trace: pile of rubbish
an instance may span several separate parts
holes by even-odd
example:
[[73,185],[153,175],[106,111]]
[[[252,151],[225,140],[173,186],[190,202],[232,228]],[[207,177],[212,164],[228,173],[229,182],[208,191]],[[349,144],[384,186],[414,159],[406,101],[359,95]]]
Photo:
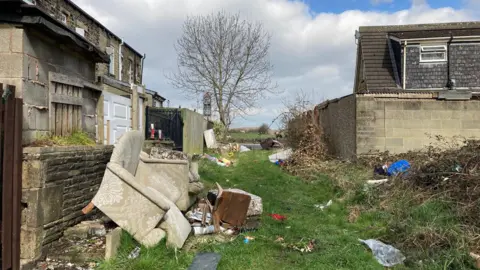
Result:
[[192,227],[192,231],[194,235],[199,235],[219,233],[223,233],[229,235],[237,235],[241,233],[258,230],[260,222],[259,218],[263,211],[262,199],[258,196],[249,193],[239,189],[224,189],[217,183],[218,190],[210,190],[206,198],[202,198],[192,210],[186,213],[186,217],[189,221]]

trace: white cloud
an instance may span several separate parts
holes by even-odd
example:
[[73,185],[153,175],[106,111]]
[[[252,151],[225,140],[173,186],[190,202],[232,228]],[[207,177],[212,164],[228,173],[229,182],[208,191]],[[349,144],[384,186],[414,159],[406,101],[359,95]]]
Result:
[[389,4],[393,3],[393,0],[370,0],[370,2],[371,4],[377,6],[375,5],[385,4]]
[[[145,82],[150,89],[156,90],[163,96],[170,100],[172,106],[192,107],[196,100],[186,100],[180,91],[172,88],[164,77],[165,73],[173,71],[176,66],[176,57],[173,45],[181,34],[182,24],[187,15],[207,14],[215,11],[224,10],[234,13],[239,12],[246,18],[262,22],[272,35],[271,60],[274,65],[274,78],[278,83],[280,89],[286,91],[282,95],[270,97],[260,103],[261,110],[252,110],[257,115],[238,120],[235,125],[255,125],[265,122],[270,122],[281,109],[283,100],[299,89],[313,91],[318,102],[325,99],[338,97],[352,92],[355,64],[356,46],[353,32],[361,25],[385,25],[415,23],[428,23],[471,20],[478,16],[471,9],[457,10],[450,8],[431,9],[425,0],[412,0],[412,8],[391,13],[375,11],[348,10],[338,14],[314,12],[302,1],[273,0],[97,0],[73,0],[79,5],[89,12],[127,42],[139,51],[147,54],[145,65]],[[473,7],[477,0],[468,0]]]

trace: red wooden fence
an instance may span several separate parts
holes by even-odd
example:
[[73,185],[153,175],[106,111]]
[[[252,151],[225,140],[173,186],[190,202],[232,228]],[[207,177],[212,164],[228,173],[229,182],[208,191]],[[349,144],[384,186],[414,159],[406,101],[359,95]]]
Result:
[[22,165],[22,142],[23,100],[15,97],[15,87],[8,85],[4,91],[3,86],[0,82],[0,158],[2,183],[2,197],[0,229],[1,231],[1,266],[2,270],[10,269],[15,270],[20,269],[20,234],[21,212]]

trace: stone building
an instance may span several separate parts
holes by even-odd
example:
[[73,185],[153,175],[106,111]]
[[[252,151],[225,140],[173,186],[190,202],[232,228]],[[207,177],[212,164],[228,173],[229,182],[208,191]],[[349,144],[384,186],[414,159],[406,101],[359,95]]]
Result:
[[102,95],[103,88],[97,83],[96,68],[97,63],[106,64],[109,60],[108,55],[71,29],[64,26],[36,6],[23,4],[19,1],[7,1],[1,3],[0,14],[0,82],[16,86],[16,96],[23,97],[24,105],[23,143],[28,144],[42,136],[52,133],[56,135],[66,135],[75,130],[82,130],[95,137],[96,114],[98,101]]
[[157,93],[157,92],[152,90],[146,89],[146,93],[148,98],[147,106],[151,107],[160,108],[164,107],[164,102],[167,100],[162,96]]
[[416,25],[382,26],[361,27],[356,35],[357,47],[357,60],[353,94],[321,104],[316,108],[318,119],[324,128],[330,151],[337,156],[350,158],[357,155],[387,151],[398,153],[420,149],[432,143],[437,135],[449,138],[460,136],[475,139],[480,138],[480,77],[477,72],[480,68],[480,22],[466,22],[464,23],[451,23]]
[[[94,60],[94,72],[88,81],[97,86],[99,92],[91,98],[96,101],[95,111],[86,113],[89,120],[86,126],[90,127],[95,126],[96,130],[89,130],[90,134],[95,134],[97,141],[111,144],[126,131],[132,129],[143,129],[145,109],[148,100],[143,83],[143,65],[146,56],[141,54],[120,37],[112,32],[70,0],[38,0],[32,1],[12,0],[6,2],[15,3],[29,10],[37,9],[43,12],[45,17],[49,21],[55,20],[55,28],[60,28],[89,46],[102,55],[102,60]],[[51,131],[52,127],[29,125],[24,132],[25,143],[30,143],[40,136],[46,134]],[[43,112],[37,113],[38,107],[34,107],[33,113],[30,109],[29,118],[25,121],[31,123],[37,121],[38,115]],[[43,115],[48,114],[47,110],[44,110]],[[46,108],[50,106],[40,105]]]

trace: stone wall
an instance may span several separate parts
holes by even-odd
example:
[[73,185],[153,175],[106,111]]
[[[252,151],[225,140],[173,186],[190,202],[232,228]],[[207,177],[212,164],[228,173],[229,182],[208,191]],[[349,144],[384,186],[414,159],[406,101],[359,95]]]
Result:
[[345,158],[350,158],[355,156],[355,142],[356,144],[355,136],[356,132],[355,127],[355,106],[356,108],[355,99],[355,95],[349,95],[338,99],[329,101],[317,106],[318,114],[319,112],[319,120],[322,127],[329,152],[333,155]]
[[398,153],[421,149],[433,142],[435,134],[450,138],[456,136],[462,136],[466,138],[480,138],[480,100],[460,101],[447,101],[430,98],[385,98],[369,96],[357,96],[357,154],[364,154],[374,151],[389,151],[393,153]]
[[77,6],[68,0],[35,0],[37,5],[58,20],[61,19],[62,14],[67,14],[67,25],[74,30],[79,27],[85,30],[85,38],[90,42],[101,49],[102,51],[106,52],[106,47],[111,46],[114,48],[115,61],[114,66],[114,74],[109,74],[108,64],[97,64],[97,76],[107,75],[120,80],[120,72],[122,73],[121,80],[125,82],[129,82],[129,62],[131,58],[133,64],[132,69],[135,73],[133,77],[135,84],[141,84],[142,80],[142,75],[141,62],[142,56],[133,50],[126,44],[122,45],[123,67],[121,72],[119,66],[120,58],[120,47],[121,41],[117,36],[113,34],[97,21],[86,15],[86,13]]
[[108,146],[101,146],[87,147],[81,146],[79,147],[68,147],[24,148],[23,167],[23,178],[22,201],[25,207],[22,213],[21,252],[21,258],[28,261],[37,259],[48,245],[62,236],[64,230],[86,218],[81,212],[82,208],[88,204],[96,193],[102,180],[105,169],[114,147]]
[[[23,92],[24,108],[23,143],[28,144],[36,140],[41,136],[45,136],[50,132],[49,105],[49,72],[53,72],[63,74],[71,77],[78,78],[91,83],[95,82],[95,62],[80,55],[72,50],[65,47],[59,47],[54,40],[32,29],[25,28],[22,42],[24,63],[23,70]],[[84,103],[82,107],[83,111],[83,130],[95,138],[95,118],[90,117],[96,113],[97,100],[100,95],[99,91],[83,88],[82,93]]]

